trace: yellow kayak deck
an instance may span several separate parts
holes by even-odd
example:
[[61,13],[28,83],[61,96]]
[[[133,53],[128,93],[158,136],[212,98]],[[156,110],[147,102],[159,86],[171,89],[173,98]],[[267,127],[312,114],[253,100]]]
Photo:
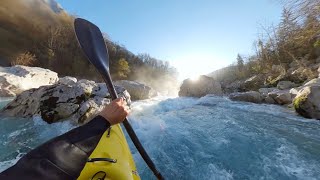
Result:
[[111,159],[117,161],[115,162],[101,161],[87,162],[78,179],[81,180],[89,180],[93,179],[98,180],[98,179],[113,180],[139,180],[140,178],[137,171],[133,158],[126,140],[120,125],[119,124],[112,126],[111,131],[107,130],[103,135],[100,140],[96,148],[91,155],[89,159],[102,158],[106,158]]

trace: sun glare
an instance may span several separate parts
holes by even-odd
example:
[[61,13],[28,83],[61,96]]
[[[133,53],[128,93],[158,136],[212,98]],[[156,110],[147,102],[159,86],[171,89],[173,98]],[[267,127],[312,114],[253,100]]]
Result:
[[184,80],[189,78],[195,81],[199,79],[199,75],[205,75],[210,73],[217,69],[221,68],[225,66],[226,66],[227,61],[224,61],[223,58],[217,57],[211,54],[207,54],[199,52],[192,52],[194,53],[185,54],[177,57],[173,57],[173,59],[175,59],[172,63],[173,66],[177,68],[179,75],[178,79],[182,82]]
[[193,75],[195,76],[191,76],[190,79],[193,81],[198,81],[200,77],[200,75]]

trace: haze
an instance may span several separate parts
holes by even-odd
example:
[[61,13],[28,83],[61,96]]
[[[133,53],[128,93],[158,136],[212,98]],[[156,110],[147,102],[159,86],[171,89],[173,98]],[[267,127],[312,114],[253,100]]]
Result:
[[209,0],[195,1],[188,0],[184,1],[173,1],[169,0],[157,1],[138,0],[134,1],[117,0],[109,1],[100,0],[92,1],[87,0],[80,3],[74,0],[57,0],[62,6],[67,11],[94,22],[105,32],[109,35],[112,40],[124,45],[126,48],[136,54],[143,53],[147,53],[159,59],[169,61],[171,65],[175,66],[179,72],[179,78],[180,80],[202,74],[206,74],[235,62],[238,53],[244,56],[253,52],[252,44],[257,38],[262,25],[276,24],[280,21],[281,6],[277,1],[263,0],[250,0],[240,1],[236,0],[224,1],[213,1]]

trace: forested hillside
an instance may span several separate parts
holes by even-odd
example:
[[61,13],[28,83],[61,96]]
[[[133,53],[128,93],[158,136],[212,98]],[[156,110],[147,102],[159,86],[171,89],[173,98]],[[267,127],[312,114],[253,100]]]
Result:
[[[261,27],[264,33],[259,36],[254,44],[256,50],[255,54],[249,55],[238,55],[234,64],[214,72],[209,75],[221,81],[225,88],[229,88],[233,91],[240,91],[255,90],[259,87],[275,87],[280,80],[288,80],[299,84],[318,76],[318,71],[320,60],[320,0],[287,0],[282,2],[284,4],[282,13],[281,22],[277,25],[272,25],[268,27]],[[257,86],[245,87],[245,81],[254,81]]]
[[[2,0],[0,11],[0,65],[7,66],[19,64],[30,66],[38,66],[50,69],[58,73],[62,76],[67,75],[96,80],[101,80],[95,71],[93,66],[87,62],[79,47],[74,34],[73,24],[74,16],[69,15],[64,11],[54,11],[46,1],[40,0],[27,1],[21,0],[12,1],[10,0]],[[110,69],[113,79],[117,80],[122,79],[137,80],[153,87],[158,90],[165,89],[176,83],[176,70],[169,65],[168,62],[156,59],[147,54],[142,54],[136,55],[132,53],[124,47],[114,42],[105,33],[105,39],[110,57]],[[164,82],[170,82],[170,84]]]

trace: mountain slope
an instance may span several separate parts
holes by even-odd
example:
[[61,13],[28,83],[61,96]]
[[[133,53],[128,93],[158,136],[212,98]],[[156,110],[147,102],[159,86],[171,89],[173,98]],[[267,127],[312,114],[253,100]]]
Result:
[[37,38],[35,35],[40,36],[45,32],[47,27],[55,25],[60,21],[68,17],[64,10],[53,0],[2,0],[0,10],[0,58],[1,59],[0,65],[7,65],[10,59],[17,54],[28,50],[33,41]]

